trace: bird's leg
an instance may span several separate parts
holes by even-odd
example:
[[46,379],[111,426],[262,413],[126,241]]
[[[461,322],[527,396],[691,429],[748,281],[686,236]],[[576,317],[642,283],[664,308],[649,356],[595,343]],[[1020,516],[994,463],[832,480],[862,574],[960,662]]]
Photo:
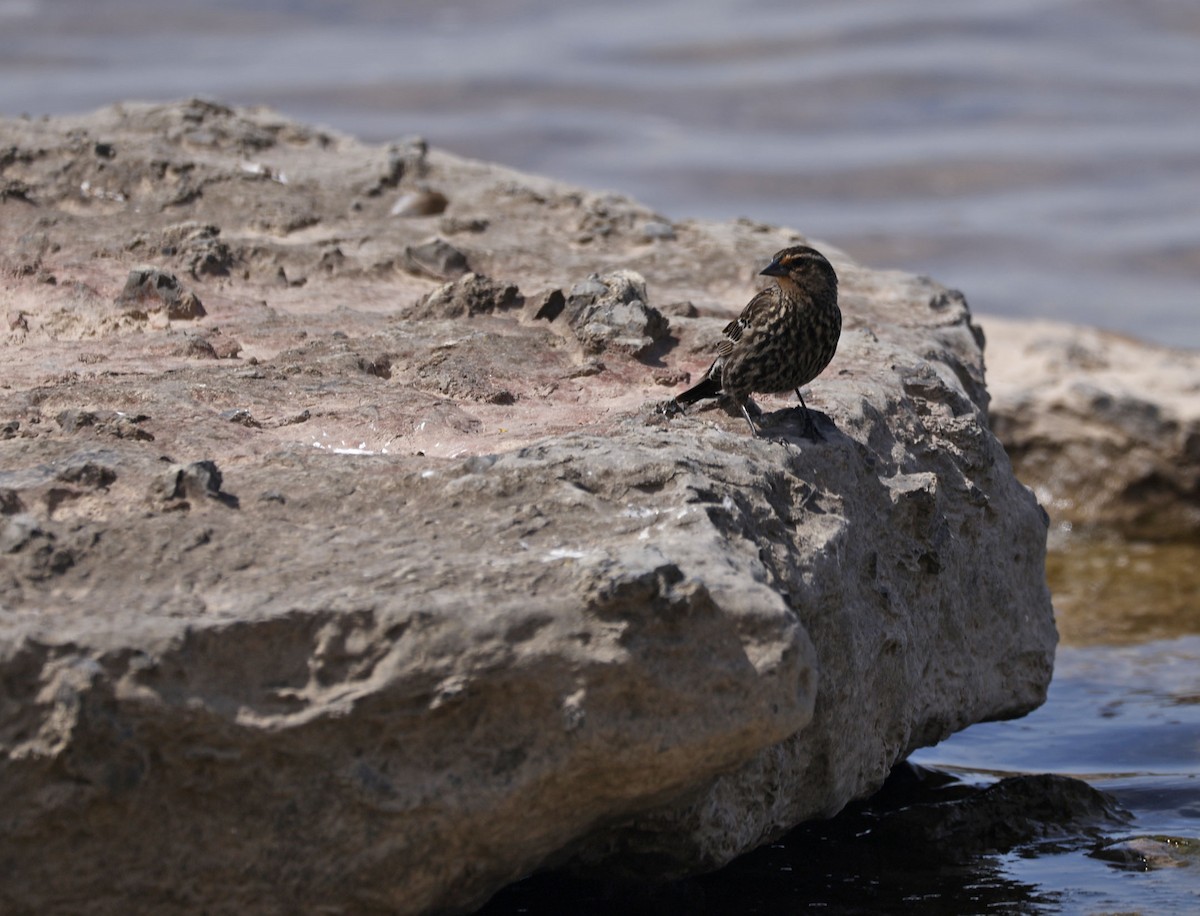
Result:
[[739,401],[739,406],[746,420],[750,427],[752,435],[757,438],[759,434],[751,418],[751,416],[745,404],[745,403]]
[[819,440],[823,438],[805,403],[799,388],[794,390],[799,400],[803,414],[805,437],[815,440]]

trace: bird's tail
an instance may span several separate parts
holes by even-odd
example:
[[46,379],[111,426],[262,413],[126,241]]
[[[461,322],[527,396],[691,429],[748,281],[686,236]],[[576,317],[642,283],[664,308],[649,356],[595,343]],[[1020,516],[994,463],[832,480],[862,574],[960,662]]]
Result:
[[723,390],[718,376],[710,372],[699,383],[683,392],[675,397],[675,402],[681,405],[689,405],[706,398],[714,398],[720,395]]

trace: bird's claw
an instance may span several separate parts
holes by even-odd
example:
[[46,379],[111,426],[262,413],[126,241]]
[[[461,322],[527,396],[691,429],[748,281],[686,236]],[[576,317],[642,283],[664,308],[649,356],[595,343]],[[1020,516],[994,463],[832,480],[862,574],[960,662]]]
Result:
[[656,408],[656,412],[664,417],[671,418],[686,414],[686,410],[676,399],[660,402]]

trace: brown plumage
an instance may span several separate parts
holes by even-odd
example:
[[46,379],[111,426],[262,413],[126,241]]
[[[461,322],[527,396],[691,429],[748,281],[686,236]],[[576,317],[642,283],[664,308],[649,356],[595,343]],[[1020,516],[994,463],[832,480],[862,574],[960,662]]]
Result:
[[715,359],[701,382],[674,398],[679,407],[724,394],[736,400],[754,435],[758,434],[746,405],[752,393],[777,393],[796,390],[808,427],[816,432],[799,389],[819,375],[834,357],[841,330],[841,313],[837,303],[837,275],[827,259],[812,247],[796,246],[779,251],[761,274],[776,278],[778,284],[761,291],[752,298],[738,318],[727,325]]

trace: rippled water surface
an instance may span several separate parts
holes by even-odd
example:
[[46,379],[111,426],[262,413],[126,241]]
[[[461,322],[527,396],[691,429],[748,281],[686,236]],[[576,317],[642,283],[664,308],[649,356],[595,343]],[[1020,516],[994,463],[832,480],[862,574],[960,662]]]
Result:
[[807,0],[529,0],[308,2],[207,0],[175,5],[149,0],[0,0],[0,113],[80,111],[121,99],[169,99],[200,93],[239,103],[263,103],[376,141],[416,133],[455,151],[634,195],[674,218],[743,216],[786,225],[843,247],[865,263],[927,273],[966,292],[976,309],[1016,315],[1048,315],[1116,328],[1168,343],[1200,346],[1200,4],[1175,0]]
[[[1020,721],[974,726],[939,746],[914,754],[912,761],[968,777],[1049,772],[1079,777],[1116,798],[1134,817],[1127,828],[1109,831],[1103,840],[1112,857],[1103,859],[1094,845],[1062,851],[1024,850],[994,858],[999,881],[1008,887],[1007,900],[1027,912],[1185,914],[1200,913],[1200,635],[1170,640],[1115,648],[1065,648],[1059,651],[1054,681],[1046,706]],[[1136,857],[1139,850],[1153,854],[1148,862]],[[1036,888],[1036,896],[1027,896],[1022,888]],[[1128,860],[1118,857],[1123,850],[1131,852]]]
[[[1200,544],[1131,544],[1110,539],[1056,538],[1047,566],[1062,642],[1047,703],[1021,720],[977,725],[911,757],[914,762],[968,776],[996,777],[1009,774],[1049,772],[1078,777],[1115,797],[1133,816],[1128,826],[1105,837],[1115,845],[1113,858],[1098,857],[1093,849],[1006,855],[997,865],[1006,882],[1037,888],[1038,904],[1028,903],[1027,912],[1185,914],[1200,913]],[[1134,854],[1125,862],[1115,855],[1124,848]],[[1152,853],[1144,862],[1135,853]]]

